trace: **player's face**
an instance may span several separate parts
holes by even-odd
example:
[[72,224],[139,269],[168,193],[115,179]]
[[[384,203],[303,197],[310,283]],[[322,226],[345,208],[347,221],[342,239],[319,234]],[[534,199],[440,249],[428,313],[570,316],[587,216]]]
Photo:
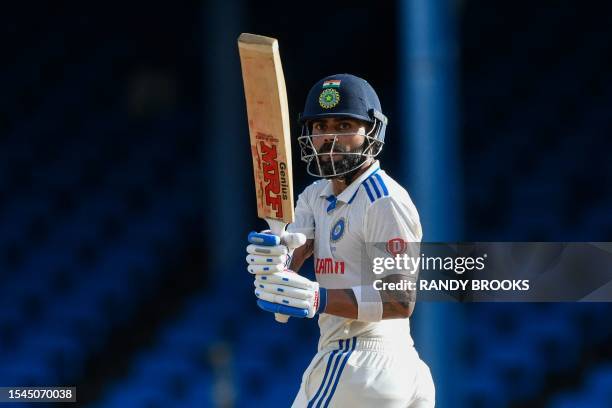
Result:
[[[312,122],[312,142],[315,148],[318,153],[326,153],[331,151],[332,147],[334,152],[351,152],[357,150],[364,143],[366,131],[368,125],[366,122],[355,119],[345,118],[328,118]],[[334,161],[341,159],[342,155],[331,155]],[[329,156],[322,156],[321,159],[325,161],[329,160]]]

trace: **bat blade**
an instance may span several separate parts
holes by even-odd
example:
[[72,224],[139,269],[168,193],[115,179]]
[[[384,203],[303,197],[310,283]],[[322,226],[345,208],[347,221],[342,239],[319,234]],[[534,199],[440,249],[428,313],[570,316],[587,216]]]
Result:
[[[255,184],[258,217],[266,219],[274,235],[281,236],[287,224],[294,222],[292,170],[290,129],[287,96],[277,40],[273,38],[244,33],[238,38],[238,44],[246,101]],[[287,316],[276,313],[275,317],[278,322],[285,323],[289,320]]]
[[247,109],[250,140],[254,174],[258,216],[269,221],[274,220],[286,224],[294,221],[292,169],[290,130],[288,106],[285,84],[277,40],[273,38],[244,33],[239,36],[238,42]]

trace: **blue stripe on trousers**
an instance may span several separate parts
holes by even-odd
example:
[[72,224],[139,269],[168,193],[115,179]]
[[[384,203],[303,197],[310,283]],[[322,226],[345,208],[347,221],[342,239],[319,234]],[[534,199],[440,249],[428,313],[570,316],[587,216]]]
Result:
[[[322,390],[325,385],[327,378],[328,378],[329,370],[336,355],[340,350],[343,346],[344,339],[339,342],[340,348],[335,350],[330,354],[323,379],[315,395],[309,402],[307,406],[308,408],[312,408],[313,405],[320,395]],[[348,340],[347,343],[348,345]]]
[[352,345],[350,351],[347,353],[342,362],[338,373],[334,382],[334,384],[329,395],[326,399],[325,403],[322,408],[327,408],[329,404],[332,399],[342,373],[345,366],[356,346],[356,342],[357,338],[355,336],[352,340]]
[[317,404],[315,408],[321,408],[324,400],[330,388],[336,377],[337,370],[340,363],[343,358],[350,349],[350,345],[351,339],[346,339],[346,346],[343,350],[338,356],[334,365],[330,379],[330,380],[324,390],[321,398]]

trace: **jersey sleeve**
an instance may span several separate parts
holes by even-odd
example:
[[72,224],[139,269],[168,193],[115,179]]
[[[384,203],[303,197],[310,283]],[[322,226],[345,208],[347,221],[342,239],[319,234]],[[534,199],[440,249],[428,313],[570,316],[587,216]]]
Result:
[[[406,254],[412,257],[418,256],[420,249],[420,243],[422,236],[421,227],[417,211],[411,202],[405,203],[392,197],[385,197],[373,203],[366,213],[365,226],[364,230],[367,256],[373,267],[380,258],[390,258],[397,254]],[[396,273],[406,274],[405,270],[386,269],[381,273],[379,268],[379,278]]]
[[295,221],[288,226],[287,230],[292,233],[301,233],[305,235],[307,239],[314,239],[314,228],[315,230],[314,215],[309,200],[309,191],[305,191],[298,196],[297,204],[295,210]]
[[396,238],[400,238],[407,242],[420,242],[422,236],[421,227],[418,215],[414,206],[408,203],[404,203],[391,197],[386,197],[373,203],[366,213],[365,228],[365,241],[373,243],[376,242],[386,242]]

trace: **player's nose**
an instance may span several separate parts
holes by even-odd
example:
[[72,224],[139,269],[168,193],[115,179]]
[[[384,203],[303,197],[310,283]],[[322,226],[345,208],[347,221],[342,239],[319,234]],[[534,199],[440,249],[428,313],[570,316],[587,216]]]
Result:
[[318,149],[324,146],[332,143],[333,139],[333,137],[325,135],[319,135],[321,136],[316,136],[313,141],[313,143]]
[[334,136],[330,134],[324,134],[326,135],[322,135],[321,140],[324,143],[329,143],[333,141],[334,140]]

